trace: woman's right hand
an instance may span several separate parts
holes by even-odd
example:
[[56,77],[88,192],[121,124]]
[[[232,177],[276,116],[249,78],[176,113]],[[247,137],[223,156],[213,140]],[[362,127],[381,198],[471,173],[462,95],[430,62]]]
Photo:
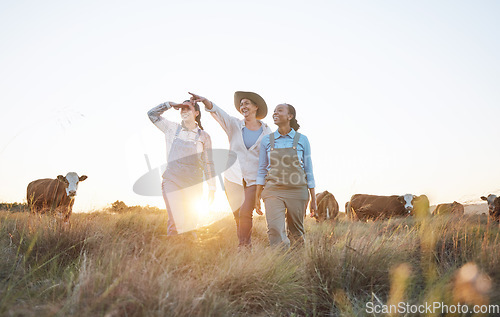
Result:
[[195,93],[188,92],[191,96],[190,100],[193,102],[201,102],[205,105],[206,109],[211,110],[213,106],[211,101],[210,101],[204,97],[203,97],[199,95],[193,94]]
[[261,196],[264,186],[262,185],[256,185],[255,202],[254,207],[258,215],[263,215],[263,213],[261,209]]
[[190,92],[188,92],[191,96],[190,100],[194,102],[203,102],[207,100],[206,98],[199,95],[194,94]]

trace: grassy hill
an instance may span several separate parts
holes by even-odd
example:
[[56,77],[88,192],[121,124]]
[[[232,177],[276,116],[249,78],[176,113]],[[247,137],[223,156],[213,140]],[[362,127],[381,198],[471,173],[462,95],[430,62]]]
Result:
[[73,214],[69,227],[47,216],[36,216],[25,213],[1,212],[0,220],[0,316],[33,315],[44,316],[60,315],[95,316],[374,316],[366,311],[368,303],[387,304],[403,302],[413,304],[437,301],[449,304],[466,301],[472,304],[500,304],[500,231],[497,224],[488,223],[487,218],[479,216],[449,217],[445,216],[422,219],[391,219],[386,221],[362,223],[344,220],[319,224],[308,218],[306,222],[307,240],[305,247],[286,252],[268,247],[264,216],[255,218],[252,250],[238,251],[234,220],[226,218],[206,228],[198,230],[196,238],[190,234],[166,238],[166,216],[164,212],[127,212],[116,214],[101,212]]

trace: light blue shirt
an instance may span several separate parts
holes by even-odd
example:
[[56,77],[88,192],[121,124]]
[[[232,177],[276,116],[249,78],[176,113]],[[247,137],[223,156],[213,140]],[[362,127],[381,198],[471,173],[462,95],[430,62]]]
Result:
[[262,133],[263,127],[261,126],[259,130],[254,131],[247,128],[248,127],[243,127],[242,132],[244,143],[247,149],[251,148],[257,141],[260,136]]
[[[310,144],[306,136],[300,133],[300,136],[297,147],[297,152],[301,165],[305,172],[308,188],[315,188],[315,184],[312,165]],[[259,162],[259,167],[256,182],[259,185],[265,185],[265,178],[270,168],[270,141],[269,134],[263,137],[260,145]],[[275,148],[290,148],[293,146],[293,142],[296,132],[293,128],[287,135],[281,135],[277,129],[274,133],[275,142]]]

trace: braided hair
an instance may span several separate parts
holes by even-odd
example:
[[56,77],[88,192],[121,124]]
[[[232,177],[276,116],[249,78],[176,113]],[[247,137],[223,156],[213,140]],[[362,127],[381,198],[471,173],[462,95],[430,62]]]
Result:
[[[195,120],[198,125],[198,127],[202,130],[204,130],[201,123],[201,114],[200,107],[198,103],[193,103],[195,111],[198,111],[199,114],[195,117]],[[191,100],[186,100],[183,102],[191,102]]]
[[284,103],[288,106],[288,110],[289,114],[293,115],[293,117],[290,122],[290,126],[296,131],[300,128],[300,126],[297,121],[296,116],[296,111],[294,107],[292,105]]

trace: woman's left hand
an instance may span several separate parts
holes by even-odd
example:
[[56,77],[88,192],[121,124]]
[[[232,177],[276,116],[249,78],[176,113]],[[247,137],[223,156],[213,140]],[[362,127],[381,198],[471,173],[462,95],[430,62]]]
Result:
[[310,211],[310,216],[313,217],[314,217],[317,209],[316,199],[314,196],[311,200],[309,207]]
[[260,199],[256,199],[254,207],[255,210],[258,215],[263,215],[263,213],[261,209],[261,199],[259,198]]
[[211,190],[210,192],[209,190],[208,199],[208,203],[211,204],[213,203],[215,195],[215,191]]

